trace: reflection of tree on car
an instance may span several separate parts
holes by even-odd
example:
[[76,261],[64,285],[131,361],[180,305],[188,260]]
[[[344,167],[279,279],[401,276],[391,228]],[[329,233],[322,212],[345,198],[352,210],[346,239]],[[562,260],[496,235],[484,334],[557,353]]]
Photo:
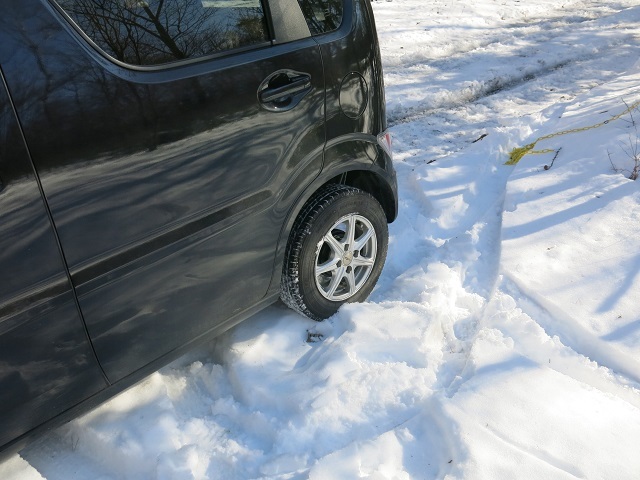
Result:
[[246,2],[240,7],[223,1],[177,0],[167,2],[163,0],[148,1],[122,0],[66,0],[59,3],[87,35],[109,54],[122,62],[139,65],[150,65],[203,56],[261,42],[267,40],[267,31],[259,1]]

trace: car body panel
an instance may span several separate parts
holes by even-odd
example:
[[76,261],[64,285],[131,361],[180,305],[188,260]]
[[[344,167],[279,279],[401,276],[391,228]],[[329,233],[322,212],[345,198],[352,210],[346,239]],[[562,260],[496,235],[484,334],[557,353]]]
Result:
[[[198,76],[189,65],[172,67],[170,74],[157,71],[130,71],[118,66],[107,73],[100,67],[98,55],[80,47],[81,42],[35,0],[31,7],[17,8],[18,22],[30,26],[26,33],[36,49],[22,43],[4,45],[16,53],[2,63],[58,233],[94,347],[111,383],[194,337],[212,328],[215,323],[260,300],[266,293],[273,267],[273,253],[280,230],[268,213],[284,180],[315,156],[312,152],[324,143],[324,83],[318,46],[310,37],[284,46],[279,45],[233,56],[234,61],[213,59],[202,62]],[[261,106],[256,93],[266,77],[281,70],[308,73],[312,87],[293,109],[273,113]],[[24,82],[25,72],[37,72],[31,85]],[[48,90],[45,98],[34,96],[32,90]],[[74,102],[75,93],[92,101]]]

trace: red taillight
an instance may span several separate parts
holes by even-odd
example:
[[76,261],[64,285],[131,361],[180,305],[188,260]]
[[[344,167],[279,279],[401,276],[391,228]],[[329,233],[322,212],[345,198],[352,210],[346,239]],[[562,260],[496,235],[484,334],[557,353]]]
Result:
[[392,140],[390,132],[384,131],[377,136],[377,142],[382,148],[391,158],[393,157],[392,152]]

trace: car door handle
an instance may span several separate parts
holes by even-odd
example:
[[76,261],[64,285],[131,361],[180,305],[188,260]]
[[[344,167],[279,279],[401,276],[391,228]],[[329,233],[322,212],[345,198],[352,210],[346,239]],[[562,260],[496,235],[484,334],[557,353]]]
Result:
[[308,89],[311,87],[311,79],[307,76],[301,76],[291,80],[291,84],[273,88],[268,88],[260,92],[260,100],[264,103],[268,103],[290,96]]
[[264,108],[271,111],[284,111],[289,110],[296,106],[312,88],[311,77],[309,74],[297,72],[289,70],[280,70],[268,76],[261,84],[258,90],[258,99]]

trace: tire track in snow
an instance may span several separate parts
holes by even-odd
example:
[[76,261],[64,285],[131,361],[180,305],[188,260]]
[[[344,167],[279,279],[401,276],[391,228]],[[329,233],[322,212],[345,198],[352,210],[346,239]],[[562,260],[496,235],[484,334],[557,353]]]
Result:
[[[484,52],[493,48],[497,50],[512,42],[513,37],[529,37],[536,43],[545,43],[538,42],[534,35],[548,42],[567,33],[566,29],[576,25],[581,25],[602,18],[595,16],[590,18],[580,17],[573,18],[566,17],[561,20],[555,19],[542,19],[536,23],[523,23],[513,24],[504,28],[513,28],[513,34],[507,34],[502,30],[495,33],[492,37],[485,40],[457,44],[457,49],[448,54],[433,56],[424,55],[420,58],[412,57],[407,61],[394,62],[390,59],[386,59],[385,72],[396,73],[416,67],[427,63],[434,68],[440,65],[447,65],[456,60],[461,64],[473,62],[473,60],[465,61],[466,57],[478,52]],[[425,30],[429,30],[428,26]]]
[[398,113],[389,113],[389,126],[393,127],[400,124],[412,122],[439,112],[454,109],[466,104],[471,104],[488,97],[508,91],[526,84],[545,75],[552,74],[573,62],[594,59],[595,55],[587,58],[567,60],[532,71],[515,75],[507,75],[493,78],[480,82],[472,88],[467,87],[450,93],[451,100],[439,101],[428,101],[414,107],[409,107]]
[[[447,63],[453,60],[464,62],[465,58],[476,52],[485,51],[494,46],[503,48],[512,43],[514,38],[529,38],[533,45],[548,43],[560,37],[566,36],[566,30],[578,26],[584,26],[596,22],[604,23],[609,19],[613,25],[620,24],[614,18],[620,14],[629,15],[624,11],[630,8],[617,3],[610,7],[602,6],[597,1],[598,5],[591,7],[582,14],[566,15],[570,8],[565,8],[565,4],[559,9],[546,12],[544,17],[529,18],[524,15],[524,20],[513,22],[495,30],[491,30],[490,37],[482,40],[459,38],[455,46],[448,50],[442,47],[449,47],[451,43],[429,45],[428,54],[398,57],[391,57],[389,52],[383,52],[383,62],[386,72],[395,72],[428,63],[435,66],[439,63]],[[436,21],[434,24],[413,29],[426,32],[440,27]],[[591,28],[594,32],[602,29],[602,25],[596,25]],[[483,27],[471,26],[464,27],[483,31]],[[407,28],[407,33],[412,30]]]
[[[431,321],[440,322],[444,336],[442,355],[444,360],[437,373],[439,389],[448,397],[453,396],[461,383],[473,373],[468,367],[471,348],[476,336],[484,324],[485,310],[497,283],[499,269],[501,225],[505,186],[511,169],[503,166],[491,165],[479,172],[474,166],[478,159],[461,159],[452,167],[461,171],[456,183],[449,185],[438,185],[438,180],[418,179],[425,171],[435,168],[424,164],[414,170],[403,164],[399,170],[400,185],[413,181],[415,187],[401,189],[402,202],[407,203],[409,212],[426,211],[436,217],[445,212],[450,202],[445,202],[441,212],[436,204],[452,192],[464,191],[464,204],[469,206],[452,228],[438,228],[425,216],[406,220],[402,212],[398,223],[392,225],[392,236],[413,239],[409,249],[405,239],[398,254],[409,251],[417,254],[402,262],[398,277],[387,270],[380,285],[385,292],[374,296],[373,301],[390,300],[430,304]],[[480,185],[492,185],[491,195]],[[388,277],[396,277],[391,286]],[[398,262],[398,258],[393,252],[391,256]]]
[[[615,73],[622,57],[629,56],[636,38],[625,29],[625,25],[619,20],[620,12],[594,19],[579,19],[575,23],[551,20],[550,30],[530,26],[522,27],[522,38],[515,42],[508,42],[514,37],[503,35],[480,44],[469,50],[461,50],[447,58],[439,58],[431,62],[426,59],[385,69],[386,74],[390,124],[395,125],[408,122],[433,113],[440,109],[450,109],[473,103],[501,92],[511,90],[543,78],[553,85],[550,90],[566,89],[571,96],[586,88],[592,87],[592,77],[589,73],[590,64],[597,60],[599,68],[603,58],[607,58]],[[416,79],[424,84],[419,88],[421,99],[416,99]],[[640,9],[636,8],[634,16],[640,21]],[[505,56],[511,57],[511,62],[504,62]],[[482,73],[477,66],[483,62]],[[556,77],[550,77],[559,71],[563,71]],[[602,31],[608,31],[610,35],[602,35]],[[411,83],[405,83],[407,78],[413,79]],[[556,52],[550,59],[550,51]],[[458,87],[450,89],[452,83]],[[455,81],[450,81],[453,74]]]
[[619,375],[623,376],[630,381],[635,389],[640,389],[640,361],[620,351],[612,350],[610,342],[604,342],[585,329],[582,325],[567,315],[558,307],[540,297],[534,292],[528,291],[514,279],[505,274],[502,284],[504,289],[512,298],[516,299],[518,306],[538,324],[546,332],[549,337],[558,337],[561,342],[578,354]]
[[[471,29],[479,33],[470,37],[462,35],[457,36],[453,44],[450,37],[428,35],[433,31],[438,31],[450,17],[442,15],[436,1],[425,0],[424,8],[427,15],[414,25],[411,21],[395,25],[395,30],[385,24],[399,17],[411,19],[411,11],[404,11],[401,0],[392,6],[394,19],[389,19],[386,2],[372,0],[379,30],[388,35],[391,41],[384,41],[388,36],[383,37],[382,45],[385,70],[391,71],[395,69],[421,64],[429,61],[454,58],[500,43],[510,43],[514,36],[521,37],[542,32],[547,34],[556,30],[561,32],[563,28],[579,25],[618,13],[626,7],[620,3],[603,5],[599,2],[590,2],[595,4],[585,8],[584,1],[564,2],[560,5],[552,4],[541,10],[534,8],[532,13],[528,5],[511,5],[511,11],[487,10],[481,16],[470,19],[463,14],[466,7],[462,2],[462,14],[453,16],[461,23],[446,26],[453,31]],[[405,39],[404,33],[411,33],[418,36],[418,42],[425,45],[426,49],[399,52],[397,43]],[[498,28],[487,28],[488,24],[494,26],[501,21],[506,22]],[[504,31],[515,33],[510,35]],[[478,41],[478,36],[484,37]]]

